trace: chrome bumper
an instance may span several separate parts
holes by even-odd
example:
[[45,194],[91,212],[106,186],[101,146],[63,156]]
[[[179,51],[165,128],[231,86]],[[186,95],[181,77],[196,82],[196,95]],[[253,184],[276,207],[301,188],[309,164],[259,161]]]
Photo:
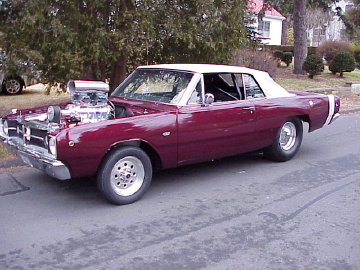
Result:
[[335,113],[332,118],[330,122],[328,123],[330,124],[334,122],[334,121],[340,117],[340,113]]
[[56,178],[60,180],[66,180],[71,178],[70,172],[67,166],[60,161],[55,159],[49,154],[41,151],[41,149],[36,149],[40,147],[34,147],[30,148],[29,146],[23,145],[14,138],[5,137],[4,134],[0,134],[0,142],[8,151],[14,155],[19,157],[25,163],[37,169],[41,170],[50,176]]

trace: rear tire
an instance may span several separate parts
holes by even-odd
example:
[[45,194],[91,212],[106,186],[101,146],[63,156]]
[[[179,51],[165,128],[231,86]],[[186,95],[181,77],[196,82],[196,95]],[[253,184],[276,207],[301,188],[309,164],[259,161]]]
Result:
[[150,185],[152,177],[152,167],[151,160],[144,151],[139,148],[133,147],[126,147],[115,150],[106,157],[99,171],[97,179],[98,190],[111,202],[118,205],[130,204],[140,199],[148,189]]
[[299,149],[302,141],[303,135],[303,128],[302,121],[296,117],[291,118],[287,119],[280,129],[273,143],[268,147],[264,149],[264,157],[271,160],[283,162],[291,159],[295,156]]

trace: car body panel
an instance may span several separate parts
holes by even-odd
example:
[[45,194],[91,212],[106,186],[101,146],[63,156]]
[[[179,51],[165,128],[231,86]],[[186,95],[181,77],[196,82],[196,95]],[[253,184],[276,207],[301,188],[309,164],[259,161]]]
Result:
[[254,147],[254,141],[252,137],[255,130],[255,115],[251,109],[254,106],[252,101],[245,100],[242,102],[220,102],[207,105],[190,105],[180,108],[178,114],[178,127],[179,131],[178,140],[178,163],[181,165],[208,160],[247,151]]
[[[61,168],[60,172],[69,171],[72,178],[96,175],[106,157],[113,149],[127,145],[142,148],[151,158],[156,168],[165,169],[243,153],[264,148],[272,144],[285,121],[291,117],[297,117],[309,123],[309,133],[332,122],[338,115],[340,103],[339,97],[302,92],[288,92],[272,80],[267,73],[242,67],[194,64],[171,64],[139,67],[138,70],[165,70],[190,72],[193,76],[178,101],[174,104],[128,98],[112,95],[108,101],[112,108],[125,108],[129,113],[96,122],[84,123],[67,119],[54,131],[50,128],[48,137],[56,140],[56,154],[49,153],[49,164],[58,164]],[[250,74],[259,85],[265,96],[261,97],[226,101],[216,101],[210,104],[203,102],[208,88],[204,87],[204,76],[208,74],[226,74],[230,74],[235,83],[231,87],[239,92],[239,97],[246,96],[242,91],[246,90],[234,79],[236,74]],[[42,122],[38,118],[48,111],[46,107],[13,112],[0,121],[0,138],[6,144],[22,149],[28,147],[34,127],[44,125],[51,126],[47,120]],[[21,129],[16,140],[5,134],[8,129],[3,127],[5,122],[13,123],[25,118],[16,129]],[[201,96],[200,101],[189,102],[194,92]],[[69,105],[63,104],[59,107],[65,110]],[[50,165],[46,165],[46,172],[50,174]],[[46,151],[52,152],[46,141]],[[14,142],[22,141],[18,147]],[[125,81],[118,89],[129,82]],[[35,154],[32,159],[38,159]],[[60,180],[66,176],[59,176]]]

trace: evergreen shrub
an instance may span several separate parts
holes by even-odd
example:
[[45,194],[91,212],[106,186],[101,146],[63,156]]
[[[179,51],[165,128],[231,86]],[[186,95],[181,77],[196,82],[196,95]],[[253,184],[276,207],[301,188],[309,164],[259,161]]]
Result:
[[353,54],[354,55],[357,67],[360,68],[360,43],[352,43],[351,46],[351,51]]
[[315,75],[317,75],[324,71],[324,64],[322,59],[323,58],[318,55],[314,54],[310,55],[308,55],[303,64],[303,70],[307,73],[308,73],[309,78],[313,79]]
[[329,66],[329,69],[333,74],[340,73],[341,78],[343,76],[343,72],[350,72],[354,70],[355,68],[355,59],[353,55],[349,52],[341,52],[337,54],[336,54]]
[[285,52],[284,54],[283,52],[282,62],[284,62],[288,67],[292,62],[293,58],[293,54],[290,52]]
[[284,54],[284,52],[279,50],[277,50],[273,52],[273,55],[275,58],[282,59],[282,58]]
[[284,55],[284,52],[279,50],[277,50],[273,52],[273,55],[275,59],[276,59],[278,64],[277,64],[279,68],[281,63],[281,62]]

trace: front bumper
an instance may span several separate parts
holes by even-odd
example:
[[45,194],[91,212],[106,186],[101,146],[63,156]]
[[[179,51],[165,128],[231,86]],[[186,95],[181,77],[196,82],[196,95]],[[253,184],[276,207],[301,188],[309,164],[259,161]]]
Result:
[[0,143],[5,146],[8,151],[14,155],[20,157],[23,162],[37,169],[41,170],[50,176],[56,178],[60,180],[66,180],[71,178],[70,172],[67,166],[60,161],[55,159],[52,155],[43,151],[40,147],[34,147],[23,145],[19,139],[19,141],[15,138],[6,137],[4,134],[0,134]]

